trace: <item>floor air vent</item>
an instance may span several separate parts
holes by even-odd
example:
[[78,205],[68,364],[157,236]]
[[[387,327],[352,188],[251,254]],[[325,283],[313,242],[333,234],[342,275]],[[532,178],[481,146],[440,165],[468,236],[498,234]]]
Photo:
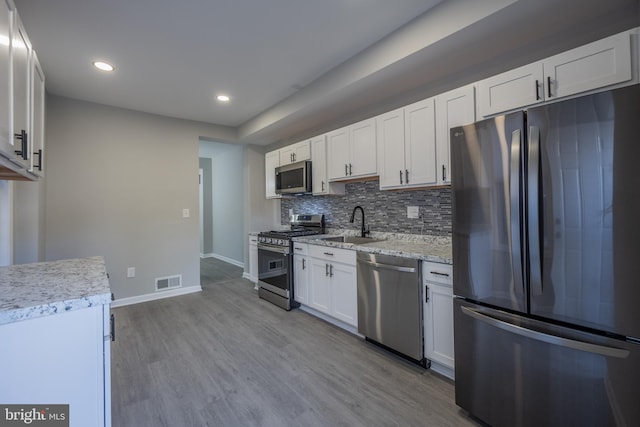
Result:
[[181,287],[182,278],[180,274],[175,276],[171,276],[167,277],[157,278],[155,280],[156,291],[160,291],[169,289],[174,288]]

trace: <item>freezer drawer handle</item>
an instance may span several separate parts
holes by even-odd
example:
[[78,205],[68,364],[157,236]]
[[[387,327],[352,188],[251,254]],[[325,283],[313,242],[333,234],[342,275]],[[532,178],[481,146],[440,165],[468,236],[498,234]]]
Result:
[[622,358],[627,358],[629,354],[628,350],[605,346],[556,336],[515,325],[495,318],[483,313],[478,310],[466,307],[461,307],[463,313],[476,319],[503,330],[528,338],[560,346],[577,350],[611,357]]
[[367,261],[359,258],[358,262],[373,266],[378,268],[382,268],[400,272],[415,273],[417,269],[409,267],[404,267],[393,265],[375,262]]

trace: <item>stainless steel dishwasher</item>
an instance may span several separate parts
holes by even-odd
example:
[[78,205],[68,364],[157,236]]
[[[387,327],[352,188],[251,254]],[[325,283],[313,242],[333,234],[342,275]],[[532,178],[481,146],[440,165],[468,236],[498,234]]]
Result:
[[357,291],[358,313],[358,331],[369,340],[382,345],[425,366],[423,347],[423,322],[421,273],[419,260],[386,255],[357,252]]

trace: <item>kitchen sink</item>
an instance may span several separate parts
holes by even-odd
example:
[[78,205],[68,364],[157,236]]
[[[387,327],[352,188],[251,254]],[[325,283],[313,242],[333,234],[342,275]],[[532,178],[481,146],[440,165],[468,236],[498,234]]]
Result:
[[382,241],[384,239],[377,239],[368,237],[350,236],[335,236],[331,237],[326,237],[321,240],[330,241],[341,242],[350,244],[354,244],[358,245],[376,242]]

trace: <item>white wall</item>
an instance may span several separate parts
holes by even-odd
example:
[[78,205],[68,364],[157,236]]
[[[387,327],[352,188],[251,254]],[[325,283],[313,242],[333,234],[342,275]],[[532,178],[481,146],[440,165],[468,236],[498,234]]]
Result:
[[211,218],[205,218],[205,222],[210,220],[212,233],[212,255],[242,265],[244,261],[244,201],[243,197],[244,189],[243,146],[236,144],[228,144],[205,141],[201,141],[199,155],[204,158],[210,158],[212,163],[212,178],[211,183],[212,195],[212,209]]
[[[225,140],[235,139],[235,131],[229,128],[147,114],[59,97],[51,96],[47,104],[47,140],[45,240],[45,258],[50,260],[98,255],[104,256],[116,299],[155,293],[154,278],[182,274],[183,287],[199,286],[198,151],[199,138],[203,136]],[[126,278],[127,267],[136,267],[136,278]],[[185,208],[190,210],[190,218],[182,218],[182,212]]]

